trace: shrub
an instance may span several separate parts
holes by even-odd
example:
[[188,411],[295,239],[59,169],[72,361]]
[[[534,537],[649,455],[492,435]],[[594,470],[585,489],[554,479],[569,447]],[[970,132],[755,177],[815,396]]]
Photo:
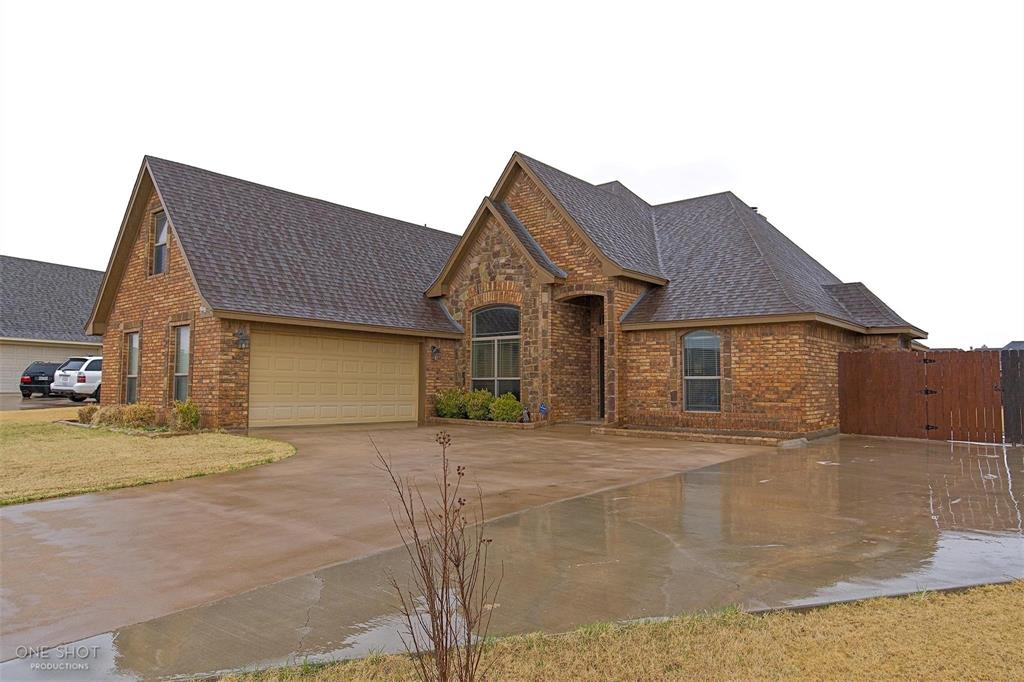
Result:
[[129,405],[113,405],[101,408],[93,415],[92,424],[129,428],[143,428],[153,426],[156,421],[156,411],[152,406],[144,404],[133,404]]
[[95,405],[87,405],[78,409],[77,414],[79,422],[85,424],[91,424],[94,416],[98,411],[99,408]]
[[156,419],[156,411],[154,407],[146,404],[138,403],[123,406],[121,426],[128,428],[143,428],[155,425]]
[[190,399],[183,401],[175,401],[172,408],[170,416],[170,427],[176,431],[193,431],[199,428],[201,415],[198,406]]
[[444,418],[466,418],[467,414],[466,406],[467,392],[458,388],[452,388],[436,394],[435,399],[435,407],[437,416]]
[[466,398],[466,414],[469,419],[480,420],[487,420],[491,418],[491,405],[494,399],[490,392],[482,389],[480,389],[469,392]]
[[392,513],[393,521],[409,561],[410,577],[403,585],[394,575],[387,575],[397,600],[404,631],[399,636],[416,667],[416,679],[440,682],[471,682],[484,679],[489,664],[481,664],[484,651],[488,646],[488,632],[503,575],[503,566],[491,567],[489,550],[492,540],[486,533],[482,492],[478,486],[475,504],[461,495],[466,468],[457,465],[453,472],[447,454],[452,441],[448,433],[441,431],[435,441],[441,446],[440,470],[436,478],[436,499],[430,499],[430,492],[395,471],[371,438],[371,443],[377,451],[378,466],[387,473],[396,495],[400,511]]
[[120,405],[110,405],[105,407],[101,407],[92,417],[92,422],[94,425],[113,426],[119,426],[122,421],[122,414],[124,406]]
[[494,421],[509,422],[519,422],[522,416],[523,404],[511,393],[506,393],[495,399],[490,403],[490,416]]

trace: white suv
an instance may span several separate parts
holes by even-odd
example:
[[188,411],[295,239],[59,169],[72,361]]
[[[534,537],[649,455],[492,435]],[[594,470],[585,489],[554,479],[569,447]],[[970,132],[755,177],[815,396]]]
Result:
[[96,356],[72,357],[65,361],[54,373],[54,380],[50,387],[50,393],[69,397],[73,402],[81,402],[91,397],[99,401],[102,369],[102,357]]

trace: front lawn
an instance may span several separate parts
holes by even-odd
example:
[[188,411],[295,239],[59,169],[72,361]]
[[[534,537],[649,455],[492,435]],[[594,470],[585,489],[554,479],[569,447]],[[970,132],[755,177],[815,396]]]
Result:
[[[733,610],[715,614],[678,617],[664,622],[592,626],[562,635],[535,634],[501,639],[487,649],[483,660],[493,662],[487,677],[496,680],[838,680],[953,679],[1024,680],[1024,649],[1021,645],[1024,608],[1024,580],[1008,585],[981,587],[958,593],[928,593],[900,598],[877,599],[807,611],[750,615]],[[264,671],[229,677],[233,682],[335,682],[345,680],[415,680],[413,665],[408,657],[378,655],[358,661]]]
[[294,455],[294,447],[284,442],[218,433],[205,433],[165,438],[148,438],[98,429],[88,429],[53,423],[57,419],[76,419],[77,407],[0,412],[0,505],[173,480],[240,469],[276,461]]

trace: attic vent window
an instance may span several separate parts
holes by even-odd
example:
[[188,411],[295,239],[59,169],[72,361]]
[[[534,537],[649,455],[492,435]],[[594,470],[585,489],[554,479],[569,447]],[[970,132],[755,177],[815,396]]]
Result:
[[165,213],[161,211],[153,215],[153,249],[151,263],[151,274],[154,275],[166,272],[167,264],[168,227]]

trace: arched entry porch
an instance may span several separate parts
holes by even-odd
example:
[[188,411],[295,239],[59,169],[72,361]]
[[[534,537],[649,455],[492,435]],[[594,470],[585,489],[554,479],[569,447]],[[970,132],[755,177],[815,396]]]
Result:
[[552,318],[552,349],[553,355],[551,385],[555,420],[575,422],[601,422],[605,419],[607,396],[606,392],[605,297],[596,293],[576,293],[555,299]]

